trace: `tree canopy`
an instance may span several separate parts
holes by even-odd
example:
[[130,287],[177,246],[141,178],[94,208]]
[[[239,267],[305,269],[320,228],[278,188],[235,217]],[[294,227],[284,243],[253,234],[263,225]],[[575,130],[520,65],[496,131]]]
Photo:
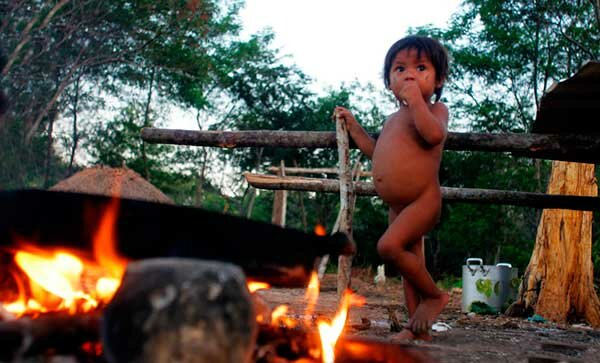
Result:
[[[131,167],[182,205],[195,205],[269,221],[273,192],[253,191],[244,184],[239,171],[261,171],[283,160],[287,166],[332,167],[338,162],[334,150],[282,149],[217,149],[148,145],[138,137],[143,126],[165,125],[177,109],[194,115],[199,129],[334,130],[331,113],[336,104],[350,107],[370,132],[380,131],[389,99],[372,86],[347,83],[319,95],[310,90],[312,80],[291,62],[282,62],[280,52],[272,46],[273,33],[263,32],[241,39],[239,13],[243,0],[174,0],[164,1],[48,0],[16,1],[0,0],[0,88],[7,95],[6,112],[0,120],[0,189],[49,186],[90,164]],[[451,53],[451,71],[443,100],[451,109],[451,129],[484,132],[529,132],[543,93],[555,81],[571,76],[584,62],[600,56],[600,19],[598,1],[464,0],[446,27],[425,26],[408,31],[438,37]],[[529,258],[539,211],[520,207],[456,204],[445,204],[441,224],[429,235],[429,261],[436,276],[457,275],[465,257],[482,257],[489,263],[504,259],[523,269]],[[439,177],[445,186],[544,191],[550,168],[548,162],[473,152],[445,152]],[[386,224],[386,207],[376,198],[358,198],[353,230],[359,246],[358,263],[368,265],[379,263],[374,247]],[[336,217],[337,195],[292,192],[287,225],[310,231],[318,222],[330,228]],[[597,242],[593,254],[600,264]]]

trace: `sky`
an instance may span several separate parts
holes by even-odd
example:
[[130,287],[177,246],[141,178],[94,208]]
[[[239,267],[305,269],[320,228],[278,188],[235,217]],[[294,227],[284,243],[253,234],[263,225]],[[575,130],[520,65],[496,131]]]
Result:
[[[364,85],[368,82],[373,83],[380,90],[384,90],[382,75],[383,60],[388,49],[397,40],[406,35],[408,28],[431,24],[441,27],[446,26],[450,17],[458,8],[460,0],[300,0],[245,0],[245,6],[239,14],[243,27],[241,37],[245,38],[269,27],[275,34],[273,46],[280,49],[280,54],[286,56],[285,61],[295,64],[314,81],[312,91],[323,94],[330,88],[338,88],[343,82],[348,83],[357,80]],[[168,127],[180,129],[197,129],[194,112],[173,107]]]
[[280,48],[282,54],[286,55],[316,82],[317,91],[332,87],[336,88],[343,82],[348,83],[356,79],[363,83],[370,82],[383,88],[381,77],[384,57],[389,47],[397,40],[406,35],[407,28],[431,24],[442,27],[446,25],[450,17],[459,6],[461,0],[418,0],[414,1],[398,0],[246,0],[245,8],[240,11],[243,26],[242,36],[255,33],[269,26],[275,33],[274,47]]

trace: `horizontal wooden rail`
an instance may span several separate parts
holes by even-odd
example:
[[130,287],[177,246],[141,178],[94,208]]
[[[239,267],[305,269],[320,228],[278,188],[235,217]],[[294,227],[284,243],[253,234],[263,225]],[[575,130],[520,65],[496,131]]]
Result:
[[[464,133],[450,132],[445,143],[445,150],[459,150],[501,152],[509,152],[519,156],[545,159],[594,163],[600,163],[600,135],[582,134],[561,135],[520,133],[496,133],[492,134],[476,133]],[[143,140],[152,143],[221,147],[226,148],[253,147],[317,148],[337,148],[335,132],[308,131],[272,131],[268,130],[244,131],[203,131],[149,128],[143,128],[141,134]],[[371,134],[376,138],[379,134]],[[356,148],[352,142],[351,147]]]
[[[290,167],[284,167],[285,173],[288,174],[338,174],[339,170],[336,168],[312,168]],[[268,171],[276,174],[280,171],[280,167],[272,166],[267,168]],[[371,171],[360,171],[359,176],[369,177],[373,176]]]
[[[600,197],[561,195],[551,195],[542,193],[522,192],[487,189],[477,189],[442,187],[442,196],[445,202],[462,202],[482,204],[497,204],[523,206],[551,209],[594,210],[600,210]],[[334,179],[327,179],[296,177],[282,177],[250,173],[245,173],[244,175],[248,183],[254,187],[260,189],[308,191],[335,193],[339,193],[339,181]],[[354,182],[354,190],[356,195],[369,196],[375,196],[376,192],[373,184],[369,182]]]

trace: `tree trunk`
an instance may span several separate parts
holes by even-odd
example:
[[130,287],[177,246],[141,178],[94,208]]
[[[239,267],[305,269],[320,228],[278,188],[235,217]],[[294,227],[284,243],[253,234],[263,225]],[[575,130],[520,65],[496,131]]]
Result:
[[[519,292],[518,301],[511,308],[513,314],[523,311],[540,315],[549,320],[557,322],[574,322],[584,318],[591,326],[600,327],[600,302],[593,286],[593,267],[591,255],[592,219],[592,212],[569,210],[547,209],[543,211],[536,238],[536,242],[530,262],[525,272]],[[598,196],[598,189],[594,174],[594,165],[554,161],[548,189],[549,194],[561,194]]]
[[73,167],[75,155],[77,148],[79,139],[77,122],[78,114],[78,106],[80,87],[80,82],[81,76],[77,76],[74,87],[74,92],[72,109],[73,113],[72,141],[72,145],[70,155],[68,169],[67,174],[68,176],[72,175],[73,171]]
[[[152,95],[155,77],[155,70],[154,66],[151,70],[147,99],[145,107],[144,117],[143,124],[144,127],[150,127],[150,107],[152,99]],[[146,149],[146,143],[142,139],[141,147],[141,151],[143,163],[144,175],[145,179],[150,181],[150,176],[149,171],[147,154]]]
[[195,190],[195,201],[194,205],[197,207],[202,207],[203,187],[205,177],[205,173],[207,161],[207,157],[208,151],[205,147],[203,153],[203,159],[200,173],[197,177],[197,182]]
[[[245,212],[246,218],[251,218],[253,207],[256,199],[257,193],[256,189],[249,185],[246,191],[250,193],[250,198],[246,207]],[[256,167],[257,169],[261,166],[262,159],[263,147],[256,150],[257,159],[256,162]],[[242,212],[244,209],[244,203],[245,197],[242,197],[240,209]]]
[[[303,230],[305,233],[308,229],[307,218],[306,209],[304,203],[304,193],[296,193],[299,199],[299,203],[301,211],[301,218]],[[298,165],[298,164],[296,160],[294,160],[294,165],[297,169]]]
[[54,123],[56,119],[58,111],[54,108],[48,115],[48,121],[46,153],[44,171],[44,181],[43,185],[45,189],[50,188],[50,177],[52,165],[53,149],[53,141],[54,143],[53,134],[53,129]]

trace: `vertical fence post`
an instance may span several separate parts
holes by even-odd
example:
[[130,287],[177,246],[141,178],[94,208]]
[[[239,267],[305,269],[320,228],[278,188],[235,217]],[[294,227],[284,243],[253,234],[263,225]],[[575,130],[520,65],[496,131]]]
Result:
[[[272,216],[272,224],[278,225],[284,227],[285,227],[286,222],[287,190],[277,190],[274,194],[274,198]],[[282,159],[280,162],[280,167],[277,175],[281,177],[285,176],[285,164]]]
[[[339,158],[338,163],[338,168],[340,187],[340,216],[339,231],[347,234],[352,241],[352,212],[351,201],[354,194],[354,191],[350,167],[349,148],[349,138],[345,122],[336,115],[336,130],[338,153]],[[343,293],[350,285],[350,280],[352,260],[352,256],[339,256],[338,261],[337,288],[338,299],[341,299]]]
[[[317,269],[319,281],[323,279],[329,260],[329,255],[325,255],[319,260]],[[359,156],[358,160],[356,160],[355,165],[352,171],[352,177],[354,181],[358,181],[363,174]],[[333,227],[332,226],[331,234],[338,232],[339,230],[342,213],[340,208]],[[354,213],[356,198],[356,193],[353,194],[349,203],[349,213],[352,214]]]

